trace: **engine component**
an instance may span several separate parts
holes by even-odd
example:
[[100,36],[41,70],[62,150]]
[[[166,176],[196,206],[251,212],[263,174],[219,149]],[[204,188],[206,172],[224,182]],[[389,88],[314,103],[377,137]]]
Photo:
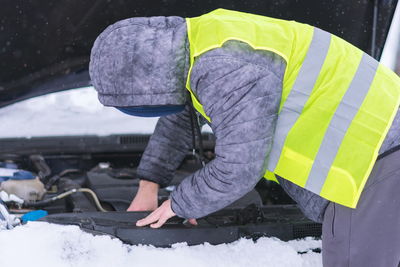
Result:
[[24,200],[29,201],[33,201],[40,200],[46,192],[43,183],[32,173],[28,171],[17,169],[17,164],[7,163],[0,163],[0,190],[2,190],[9,194],[15,195]]
[[45,161],[44,157],[40,155],[32,155],[31,154],[30,159],[36,168],[38,172],[38,175],[41,181],[45,181],[48,176],[51,175],[51,170],[50,168]]
[[21,218],[22,222],[25,223],[29,221],[35,221],[40,219],[48,215],[48,212],[44,210],[36,210],[24,214]]
[[28,208],[44,207],[60,199],[62,199],[68,196],[78,192],[82,192],[87,193],[92,197],[95,204],[99,211],[103,212],[107,212],[107,210],[103,208],[97,196],[91,189],[85,188],[74,188],[70,190],[53,197],[41,201],[35,202],[24,202],[22,206]]
[[6,167],[8,168],[0,168],[0,182],[6,181],[10,179],[19,180],[32,179],[36,178],[35,177],[32,173],[27,171],[21,170],[14,168],[10,168]]
[[183,225],[183,219],[175,217],[170,219],[161,229],[152,229],[148,227],[137,227],[134,222],[147,216],[150,212],[114,212],[102,213],[98,212],[53,214],[45,217],[39,220],[64,225],[78,225],[81,229],[95,234],[110,235],[120,239],[125,243],[134,245],[143,244],[152,245],[158,247],[167,247],[175,243],[185,242],[189,245],[197,245],[206,242],[214,245],[232,242],[242,237],[256,239],[263,236],[273,236],[285,241],[310,236],[321,237],[321,224],[315,223],[304,217],[301,211],[294,205],[276,205],[262,208],[251,206],[244,209],[236,209],[220,211],[197,220],[198,226],[189,226]]
[[[121,169],[104,169],[102,170],[93,170],[87,173],[87,186],[92,189],[103,203],[108,203],[115,211],[126,211],[130,204],[138,189],[139,179],[135,179],[136,174],[134,169],[129,170],[127,169],[119,170]],[[226,208],[243,208],[251,204],[256,204],[257,206],[261,206],[262,202],[259,194],[254,189]],[[190,172],[181,170],[176,171],[170,187],[160,189],[158,195],[159,204],[168,199],[171,191],[175,185],[179,184],[182,180],[190,174]],[[130,179],[126,178],[121,179],[117,177],[128,177],[122,173],[130,173]]]
[[81,172],[77,169],[67,169],[58,174],[53,176],[49,179],[48,180],[45,185],[45,189],[48,190],[57,182],[61,179],[61,177],[65,176],[72,173],[77,173]]
[[0,190],[2,190],[9,194],[15,195],[21,198],[26,201],[36,201],[42,199],[42,198],[46,191],[42,182],[41,182],[38,177],[31,179],[20,180],[10,179],[5,181],[0,184]]

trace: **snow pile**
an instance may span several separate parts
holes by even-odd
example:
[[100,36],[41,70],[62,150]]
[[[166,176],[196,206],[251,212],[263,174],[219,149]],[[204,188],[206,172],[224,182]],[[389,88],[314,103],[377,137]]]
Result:
[[[171,248],[155,248],[151,246],[129,246],[116,239],[112,239],[107,236],[96,236],[83,232],[77,226],[63,226],[39,222],[31,222],[24,226],[9,230],[0,231],[0,266],[39,266],[44,267],[49,266],[100,267],[105,266],[126,267],[143,266],[172,267],[228,266],[233,267],[238,266],[289,267],[313,267],[322,266],[321,254],[312,252],[311,249],[321,247],[321,242],[310,238],[285,242],[271,238],[262,238],[255,242],[243,239],[233,243],[214,246],[207,244],[189,247],[185,244],[176,244]],[[298,254],[298,252],[309,252],[302,254]]]
[[0,109],[0,124],[3,128],[0,132],[0,137],[22,137],[45,136],[78,135],[102,135],[136,133],[153,133],[158,118],[143,118],[126,115],[112,107],[105,107],[98,101],[96,91],[91,87],[77,89],[54,93],[26,100]]
[[[123,113],[112,107],[105,107],[97,100],[97,92],[91,87],[85,87],[41,96],[23,101],[14,104],[0,109],[0,124],[3,128],[0,132],[0,138],[55,136],[94,135],[102,136],[114,134],[151,134],[154,130],[158,118],[145,118],[130,116]],[[210,127],[203,127],[203,131],[211,132]]]

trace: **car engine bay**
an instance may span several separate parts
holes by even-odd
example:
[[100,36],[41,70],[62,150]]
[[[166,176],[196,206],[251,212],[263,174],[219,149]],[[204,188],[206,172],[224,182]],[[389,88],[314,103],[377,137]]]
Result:
[[[206,242],[216,244],[232,242],[242,237],[257,239],[262,236],[273,236],[286,240],[308,236],[321,237],[321,225],[308,220],[301,212],[290,198],[276,183],[261,179],[254,190],[222,210],[199,219],[198,226],[191,226],[185,220],[176,217],[172,219],[161,229],[140,228],[135,226],[136,221],[146,216],[150,212],[125,212],[138,189],[139,181],[136,177],[136,170],[149,136],[126,135],[114,138],[106,137],[93,137],[96,142],[83,141],[77,137],[68,139],[52,138],[46,143],[49,148],[43,147],[43,139],[19,140],[21,148],[18,153],[6,153],[18,140],[10,140],[2,143],[4,153],[0,154],[0,172],[7,170],[14,174],[0,183],[0,197],[9,214],[15,221],[9,223],[9,227],[37,219],[56,224],[77,225],[83,230],[96,234],[113,236],[129,244],[150,244],[156,246],[165,247],[178,242],[187,242],[190,246]],[[170,185],[159,190],[158,198],[159,204],[168,199],[170,193],[186,176],[202,167],[197,158],[190,151],[177,171]],[[213,138],[205,134],[204,139],[204,155],[210,161],[213,157]],[[25,180],[19,176],[29,175],[33,176]],[[59,146],[48,146],[51,140]],[[3,207],[3,218],[7,216]],[[113,149],[109,149],[114,141]],[[69,151],[63,150],[64,145]]]

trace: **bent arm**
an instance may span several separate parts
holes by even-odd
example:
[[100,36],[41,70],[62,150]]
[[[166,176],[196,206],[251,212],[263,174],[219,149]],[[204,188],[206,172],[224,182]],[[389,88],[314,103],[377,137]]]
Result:
[[137,170],[137,174],[139,179],[153,182],[158,184],[162,187],[168,186],[173,177],[175,171],[181,163],[192,145],[192,137],[189,106],[186,106],[184,111],[180,113],[162,117],[158,121],[154,132],[149,141],[141,160]]
[[266,67],[246,61],[239,60],[233,55],[232,57],[218,55],[201,57],[195,63],[191,76],[191,87],[203,105],[205,112],[211,119],[211,126],[216,137],[216,145],[215,150],[216,158],[204,167],[185,179],[171,195],[171,201],[172,209],[178,216],[186,218],[199,218],[225,207],[251,190],[265,173],[267,157],[270,152],[280,101],[284,65],[280,58],[271,53],[265,58],[269,62]]

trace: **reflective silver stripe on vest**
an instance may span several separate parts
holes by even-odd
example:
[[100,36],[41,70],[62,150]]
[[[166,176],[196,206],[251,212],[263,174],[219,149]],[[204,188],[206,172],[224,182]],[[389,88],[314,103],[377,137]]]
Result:
[[277,165],[288,133],[299,117],[312,91],[328,52],[331,38],[330,34],[317,28],[314,28],[313,38],[311,42],[305,58],[292,88],[285,102],[279,115],[276,127],[273,144],[268,164],[268,169],[273,172]]
[[368,55],[364,53],[361,60],[354,77],[333,116],[327,129],[311,170],[305,188],[315,193],[320,193],[327,177],[332,164],[341,145],[347,131],[351,123],[362,104],[368,92],[375,75],[378,66],[378,62]]

